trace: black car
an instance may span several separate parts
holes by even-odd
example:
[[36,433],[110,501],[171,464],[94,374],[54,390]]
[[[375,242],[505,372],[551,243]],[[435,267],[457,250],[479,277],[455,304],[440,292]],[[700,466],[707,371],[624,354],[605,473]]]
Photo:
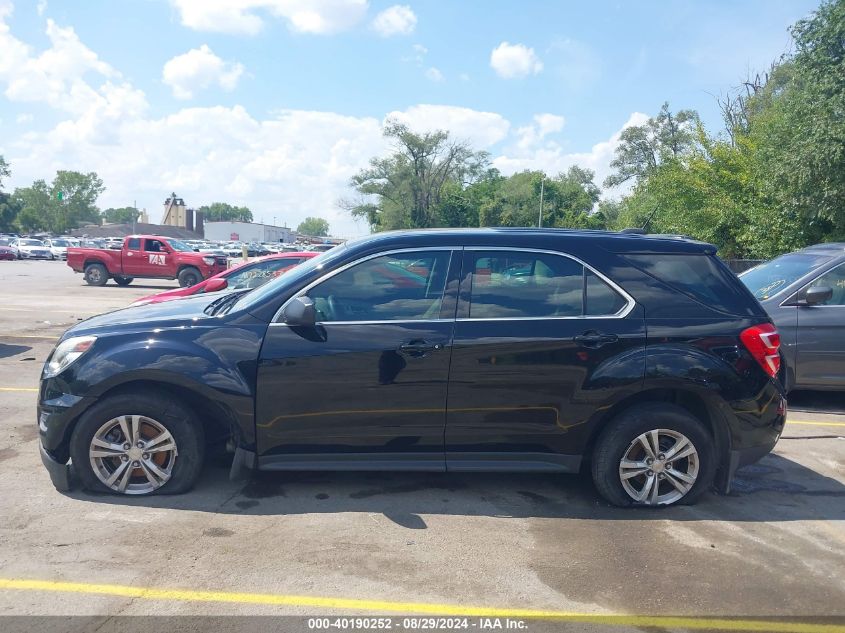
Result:
[[726,492],[735,469],[771,451],[785,423],[785,399],[778,379],[778,334],[760,304],[715,255],[714,246],[682,238],[554,229],[414,230],[379,234],[334,248],[256,290],[125,309],[88,319],[67,331],[44,366],[38,409],[42,459],[58,488],[71,486],[69,460],[80,483],[89,490],[134,494],[185,492],[197,481],[206,447],[226,442],[235,449],[233,475],[244,469],[575,472],[589,468],[599,493],[615,505],[664,505],[692,501],[713,485]]
[[782,380],[787,389],[845,390],[845,243],[827,243],[808,247],[776,258],[741,274],[740,278],[752,292],[772,318],[781,336],[782,352],[785,361],[782,371]]

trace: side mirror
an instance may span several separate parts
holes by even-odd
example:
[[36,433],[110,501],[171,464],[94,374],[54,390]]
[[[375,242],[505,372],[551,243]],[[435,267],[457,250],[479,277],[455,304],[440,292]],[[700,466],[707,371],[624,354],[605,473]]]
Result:
[[804,295],[802,304],[809,306],[822,304],[828,301],[832,298],[833,291],[831,287],[827,286],[815,286],[807,289]]
[[205,286],[205,292],[208,293],[217,292],[223,290],[227,288],[228,284],[226,279],[221,277],[209,279]]
[[301,296],[293,299],[286,307],[284,311],[284,315],[285,321],[288,325],[296,327],[305,327],[312,328],[316,326],[316,309],[313,300],[306,296]]

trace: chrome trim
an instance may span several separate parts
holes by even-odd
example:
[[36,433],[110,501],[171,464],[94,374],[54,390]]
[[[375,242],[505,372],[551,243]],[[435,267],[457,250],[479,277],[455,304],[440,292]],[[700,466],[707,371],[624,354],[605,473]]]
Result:
[[[359,325],[390,324],[402,324],[425,323],[450,323],[454,321],[453,319],[398,319],[396,320],[377,320],[355,321],[340,321],[318,322],[317,325]],[[268,326],[284,326],[291,327],[285,322],[272,322]]]
[[[270,325],[288,325],[279,319],[283,313],[286,306],[295,299],[307,293],[310,289],[353,266],[375,258],[395,254],[411,252],[430,251],[446,251],[450,252],[450,257],[456,251],[462,251],[464,247],[458,246],[442,246],[438,247],[425,247],[397,249],[375,253],[362,258],[357,259],[327,273],[298,291],[298,292],[289,298],[275,313]],[[317,322],[320,323],[367,323],[364,321],[331,321],[329,322]],[[371,321],[368,323],[396,323],[402,321],[394,320],[388,321]],[[424,320],[406,320],[403,322],[424,322]],[[449,322],[453,319],[445,319]]]
[[505,321],[528,320],[557,320],[586,319],[621,319],[627,317],[636,305],[636,301],[623,289],[608,277],[579,258],[567,253],[545,249],[538,249],[518,247],[499,247],[467,246],[465,251],[500,251],[537,253],[553,255],[570,259],[580,264],[601,279],[624,298],[627,302],[626,306],[616,313],[608,315],[551,316],[537,317],[480,317],[476,318],[468,317],[455,319],[460,322],[473,321]]

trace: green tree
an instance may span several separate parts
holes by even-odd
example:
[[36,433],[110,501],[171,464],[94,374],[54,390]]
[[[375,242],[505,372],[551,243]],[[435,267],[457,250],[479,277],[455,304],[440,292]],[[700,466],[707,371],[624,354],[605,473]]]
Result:
[[[351,179],[351,186],[361,195],[358,202],[341,202],[342,206],[351,212],[353,216],[366,219],[373,230],[437,227],[457,221],[455,217],[444,218],[440,216],[441,208],[451,213],[460,208],[456,196],[465,185],[470,184],[486,173],[489,157],[485,152],[475,152],[465,144],[450,140],[448,132],[438,131],[421,134],[414,133],[406,125],[389,120],[383,130],[384,136],[394,141],[395,151],[389,157],[371,159],[369,167],[362,170]],[[440,207],[447,200],[447,207]]]
[[0,158],[0,231],[11,231],[15,226],[15,221],[21,208],[12,196],[2,190],[3,180],[11,175],[11,171],[9,166],[2,155]]
[[325,219],[316,217],[308,217],[297,226],[297,232],[304,235],[319,237],[324,237],[329,235],[329,223]]
[[29,187],[16,189],[13,196],[20,209],[16,223],[24,230],[42,230],[60,233],[87,223],[100,223],[100,213],[96,203],[99,196],[105,189],[101,180],[94,171],[86,174],[73,171],[58,171],[52,183],[48,185],[44,180],[37,180]]
[[136,208],[127,206],[128,207],[114,208],[108,208],[102,212],[102,217],[106,223],[117,224],[130,224],[135,221],[140,216],[140,212]]
[[223,202],[216,202],[201,207],[197,210],[204,213],[205,221],[230,221],[253,222],[253,216],[250,208],[234,206]]
[[2,191],[3,183],[3,179],[8,177],[12,174],[9,166],[2,155],[0,155],[0,191]]
[[663,104],[658,116],[650,118],[644,125],[627,127],[621,134],[615,157],[609,166],[616,171],[604,180],[605,187],[614,187],[633,180],[636,182],[652,174],[659,166],[667,161],[678,159],[691,149],[695,141],[695,128],[699,117],[694,110],[682,110],[672,114],[668,102]]

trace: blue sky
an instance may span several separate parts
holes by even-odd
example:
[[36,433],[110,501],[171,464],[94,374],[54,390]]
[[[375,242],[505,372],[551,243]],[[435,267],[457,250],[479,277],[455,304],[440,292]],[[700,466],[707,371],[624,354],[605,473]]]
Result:
[[529,168],[555,173],[576,162],[595,170],[599,181],[606,175],[618,132],[627,124],[639,123],[668,100],[673,108],[696,108],[710,130],[720,129],[716,97],[790,49],[789,25],[812,11],[818,3],[798,0],[729,2],[505,2],[338,0],[46,0],[0,0],[0,151],[13,166],[12,186],[26,186],[35,178],[51,178],[56,169],[97,170],[108,188],[100,202],[102,207],[137,203],[157,219],[164,196],[174,189],[194,207],[217,199],[250,206],[257,218],[294,225],[309,214],[327,217],[335,234],[350,236],[366,231],[337,207],[337,199],[352,197],[347,181],[371,156],[388,150],[378,131],[385,117],[393,116],[418,129],[443,128],[491,153],[495,165],[507,173]]

